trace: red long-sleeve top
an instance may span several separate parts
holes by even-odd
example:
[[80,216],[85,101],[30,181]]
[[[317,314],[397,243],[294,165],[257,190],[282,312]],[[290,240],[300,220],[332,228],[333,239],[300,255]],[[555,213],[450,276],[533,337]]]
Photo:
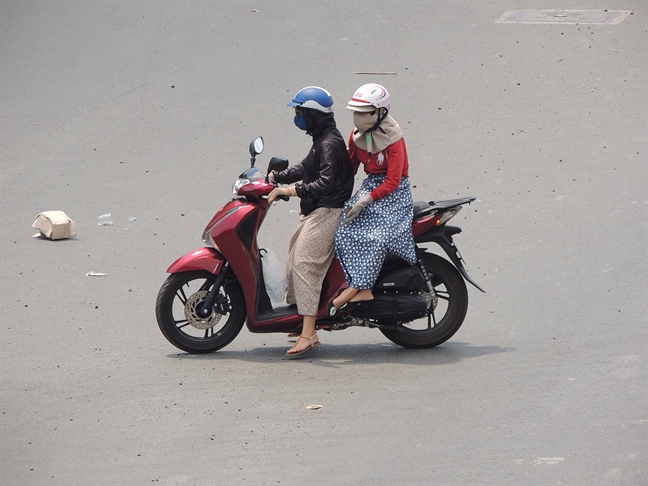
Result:
[[388,146],[385,150],[371,155],[366,151],[356,146],[353,140],[353,130],[348,143],[348,150],[355,175],[361,162],[364,166],[364,171],[368,174],[387,174],[385,181],[370,194],[374,201],[380,199],[393,192],[400,184],[402,177],[408,177],[409,165],[405,142],[403,138]]

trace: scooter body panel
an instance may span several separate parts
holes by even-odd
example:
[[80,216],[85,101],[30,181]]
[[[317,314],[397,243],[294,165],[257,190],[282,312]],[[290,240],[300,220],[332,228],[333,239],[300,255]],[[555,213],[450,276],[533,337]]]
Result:
[[248,318],[255,315],[258,294],[257,283],[261,281],[260,258],[257,243],[257,235],[258,229],[265,216],[266,212],[254,205],[248,203],[241,205],[236,205],[228,217],[221,219],[211,230],[211,236],[219,250],[229,264],[232,271],[236,276],[243,291]]
[[216,275],[219,274],[225,262],[224,257],[216,250],[211,248],[203,247],[186,254],[178,259],[167,269],[167,273],[176,273],[200,270],[207,271]]
[[[293,305],[275,309],[268,310],[254,314],[248,314],[248,318],[246,324],[249,330],[254,333],[285,332],[297,331],[301,328],[302,322],[302,316],[297,313],[297,307]],[[345,287],[345,280],[343,271],[338,259],[335,256],[323,281],[320,302],[320,307],[317,314],[316,328],[321,329],[326,329],[333,323],[339,321],[339,317],[349,313],[340,312],[336,318],[331,318],[327,316],[327,309],[330,302],[337,296],[339,291]]]
[[439,245],[446,253],[452,262],[459,271],[466,281],[470,283],[479,290],[485,293],[485,290],[471,278],[464,266],[461,255],[453,240],[452,236],[461,232],[461,228],[453,226],[444,225],[438,228],[433,229],[414,238],[416,243],[433,242]]

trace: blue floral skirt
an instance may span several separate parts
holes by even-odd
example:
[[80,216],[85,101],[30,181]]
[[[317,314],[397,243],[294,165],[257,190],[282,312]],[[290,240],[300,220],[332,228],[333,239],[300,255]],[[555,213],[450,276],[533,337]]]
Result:
[[[403,176],[399,186],[395,191],[367,207],[353,220],[344,225],[345,215],[343,210],[340,223],[335,236],[335,250],[345,273],[347,286],[359,289],[371,289],[375,283],[384,261],[399,258],[412,265],[417,264],[415,246],[412,233],[413,205],[409,179]],[[361,188],[345,205],[345,207],[355,204],[362,196],[369,194],[384,182],[386,175],[370,174],[363,182]]]

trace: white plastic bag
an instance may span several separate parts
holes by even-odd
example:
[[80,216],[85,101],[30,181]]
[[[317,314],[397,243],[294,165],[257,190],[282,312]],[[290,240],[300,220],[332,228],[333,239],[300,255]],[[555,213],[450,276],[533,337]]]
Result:
[[285,297],[287,286],[287,281],[285,273],[276,255],[273,250],[269,249],[261,249],[262,268],[265,286],[267,292],[270,298],[273,309],[285,304]]

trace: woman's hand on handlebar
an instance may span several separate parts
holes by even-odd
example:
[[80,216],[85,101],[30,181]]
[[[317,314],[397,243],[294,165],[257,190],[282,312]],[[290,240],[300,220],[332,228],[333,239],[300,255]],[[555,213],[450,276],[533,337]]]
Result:
[[289,200],[290,197],[296,197],[297,193],[295,187],[296,186],[289,186],[287,187],[283,187],[281,188],[277,187],[271,191],[268,197],[268,202],[273,203],[277,199]]

